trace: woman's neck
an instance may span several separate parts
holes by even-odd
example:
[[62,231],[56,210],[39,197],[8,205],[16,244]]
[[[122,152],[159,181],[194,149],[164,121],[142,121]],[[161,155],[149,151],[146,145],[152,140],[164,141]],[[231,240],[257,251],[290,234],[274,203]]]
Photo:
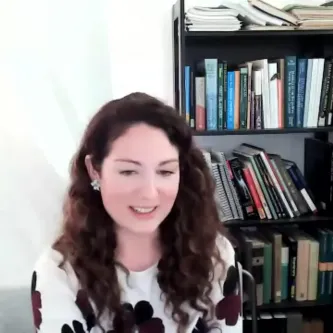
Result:
[[124,266],[131,271],[143,271],[147,269],[157,263],[161,256],[161,251],[159,237],[158,232],[151,234],[139,234],[123,229],[117,229],[117,242],[116,259]]

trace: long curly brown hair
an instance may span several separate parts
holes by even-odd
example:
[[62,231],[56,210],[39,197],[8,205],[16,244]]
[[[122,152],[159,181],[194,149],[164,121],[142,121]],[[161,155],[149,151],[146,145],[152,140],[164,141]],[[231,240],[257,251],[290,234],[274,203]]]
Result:
[[[150,96],[142,93],[133,93],[123,98],[111,101],[103,106],[92,119],[87,127],[77,152],[74,157],[71,166],[71,181],[64,206],[63,231],[53,247],[63,255],[72,265],[82,286],[96,305],[99,317],[105,311],[121,318],[125,317],[121,304],[121,292],[117,276],[115,254],[117,245],[114,222],[105,210],[99,192],[93,190],[85,164],[85,156],[91,155],[94,168],[99,171],[104,159],[112,148],[112,142],[121,135],[131,126],[138,123],[144,123],[163,130],[171,141],[179,150],[180,162],[180,185],[175,203],[170,213],[160,226],[160,238],[162,250],[162,256],[159,262],[157,279],[161,290],[166,300],[166,306],[171,306],[173,319],[178,323],[178,331],[182,332],[190,318],[182,306],[185,302],[195,309],[202,312],[204,319],[207,315],[212,304],[209,295],[212,289],[212,282],[215,263],[223,263],[216,245],[216,237],[223,232],[222,224],[219,220],[214,198],[214,184],[208,167],[201,152],[193,142],[191,130],[184,120],[173,108]],[[115,332],[128,332],[125,320],[116,321]]]

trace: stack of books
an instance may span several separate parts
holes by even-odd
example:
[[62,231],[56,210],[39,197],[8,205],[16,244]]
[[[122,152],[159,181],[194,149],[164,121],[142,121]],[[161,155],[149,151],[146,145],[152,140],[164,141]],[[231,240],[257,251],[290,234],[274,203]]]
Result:
[[288,5],[281,9],[269,4],[265,1],[261,0],[221,0],[216,7],[193,6],[188,9],[185,14],[185,21],[187,29],[191,31],[233,31],[241,29],[248,30],[282,30],[309,29],[333,29],[333,2],[331,1],[318,6],[293,4]]
[[277,29],[285,27],[291,27],[296,25],[298,21],[295,17],[268,4],[260,0],[223,0],[219,2],[219,6],[213,7],[195,6],[188,9],[185,14],[185,23],[188,31],[234,31],[249,27],[264,27]]
[[241,22],[237,17],[239,13],[235,10],[227,8],[221,8],[217,7],[213,8],[203,7],[196,6],[191,8],[185,13],[186,24],[188,31],[235,31],[240,30],[241,26]]
[[283,10],[291,14],[297,18],[298,22],[299,28],[304,29],[333,29],[333,1],[319,6],[302,5],[296,4],[298,5],[289,5],[283,8]]
[[216,191],[215,195],[219,210],[221,221],[225,221],[237,219],[246,220],[275,220],[283,218],[288,219],[292,219],[307,214],[316,214],[318,210],[314,197],[297,165],[292,161],[282,159],[278,154],[268,154],[264,149],[244,143],[234,149],[231,156],[226,155],[222,152],[212,151],[203,151],[203,154],[215,180],[216,186]]

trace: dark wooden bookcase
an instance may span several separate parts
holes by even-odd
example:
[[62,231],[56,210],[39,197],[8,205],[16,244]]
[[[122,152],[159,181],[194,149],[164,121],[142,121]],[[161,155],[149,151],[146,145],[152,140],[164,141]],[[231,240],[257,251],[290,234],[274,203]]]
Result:
[[[333,57],[333,30],[296,30],[254,31],[216,32],[192,32],[186,30],[185,21],[184,0],[178,0],[174,5],[172,11],[173,36],[174,106],[183,115],[185,108],[185,86],[184,69],[186,65],[192,65],[203,58],[218,58],[232,63],[239,64],[263,58],[272,59],[282,58],[289,54],[306,57]],[[250,135],[274,134],[279,135],[295,133],[312,133],[315,137],[326,141],[333,130],[332,126],[325,127],[248,130],[194,131],[194,135],[201,136]],[[329,313],[333,314],[333,299],[331,304],[322,304],[315,301],[293,302],[286,302],[266,304],[256,309],[260,311],[274,311],[283,312],[297,309],[306,314],[327,314],[325,322],[328,332],[333,332],[333,319],[329,319]],[[333,224],[333,216],[303,216],[299,218],[264,221],[272,225],[279,225],[295,223],[324,227]],[[262,226],[262,220],[234,220],[226,223],[229,228],[237,228],[241,226]]]

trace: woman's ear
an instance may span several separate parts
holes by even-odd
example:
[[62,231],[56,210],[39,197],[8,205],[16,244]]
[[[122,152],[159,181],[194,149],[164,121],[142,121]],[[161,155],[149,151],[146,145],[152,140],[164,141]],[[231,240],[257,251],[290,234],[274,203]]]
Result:
[[91,155],[87,155],[85,158],[85,165],[88,173],[90,177],[91,181],[98,180],[100,180],[100,178],[99,174],[94,168],[92,163],[92,159]]

